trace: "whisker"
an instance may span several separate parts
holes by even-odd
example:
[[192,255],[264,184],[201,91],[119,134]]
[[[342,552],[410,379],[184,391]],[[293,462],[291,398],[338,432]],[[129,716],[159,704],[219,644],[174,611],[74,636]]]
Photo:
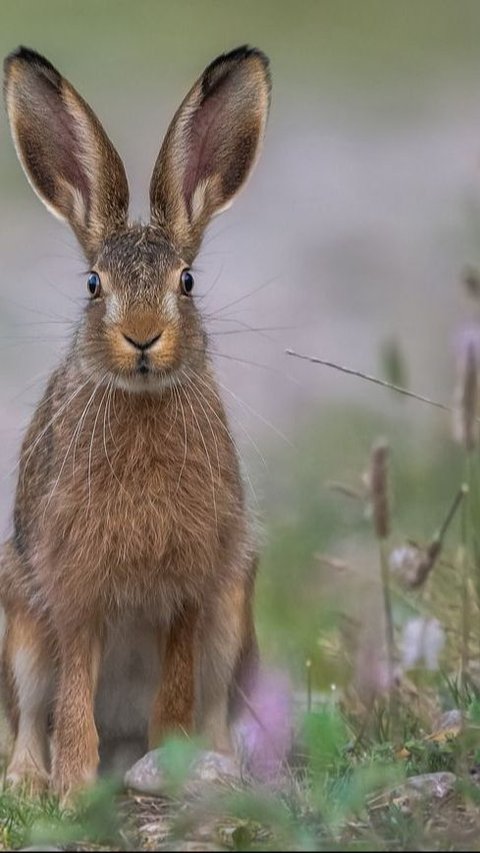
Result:
[[181,479],[185,466],[187,458],[188,436],[186,420],[185,413],[181,397],[181,390],[174,386],[173,386],[178,397],[182,415],[184,430],[184,455],[182,464],[177,482],[177,486],[175,494],[177,494],[179,489]]
[[200,398],[197,393],[194,385],[190,378],[185,374],[185,378],[204,414],[212,436],[213,441],[215,446],[217,461],[218,477],[220,481],[221,475],[221,471],[219,451],[218,444],[215,432],[213,428],[209,417],[202,403]]
[[115,388],[115,382],[112,376],[111,385],[111,392],[108,399],[108,424],[110,435],[111,440],[115,450],[118,455],[119,450],[114,437],[111,425],[111,420],[112,400],[113,402],[113,408],[115,417],[118,425],[118,416],[115,409],[115,396],[114,392]]
[[34,308],[30,305],[23,305],[9,298],[5,300],[7,304],[11,305],[25,313],[25,312],[47,317],[48,318],[52,317],[70,324],[73,322],[71,317],[65,317],[65,316],[52,311],[53,312],[49,312],[36,308]]
[[218,519],[216,501],[215,485],[212,465],[208,448],[193,405],[192,404],[187,392],[186,391],[185,396],[191,410],[194,419],[197,426],[207,459],[208,464],[210,471],[212,487],[212,495],[215,520],[218,529]]
[[[22,476],[22,488],[23,488],[26,471],[32,455],[39,443],[61,414],[87,385],[90,381],[93,375],[92,372],[87,378],[62,405],[54,414],[47,424],[34,441],[33,445],[25,451],[28,455],[25,461]],[[22,453],[19,460],[14,467],[9,473],[9,476],[14,473],[17,468],[22,464],[24,454]],[[53,392],[51,400],[55,392]]]
[[[230,410],[229,417],[232,418],[245,435],[258,455],[265,469],[268,470],[268,465],[265,458],[261,452],[257,444],[240,420]],[[204,385],[208,390],[210,387],[207,382],[200,375],[196,374],[196,379]],[[233,436],[229,431],[229,434],[234,444],[237,445]],[[216,380],[220,386],[221,383]]]
[[[99,405],[95,418],[91,437],[88,460],[88,497],[87,510],[89,509],[91,501],[91,468],[93,453],[94,440],[96,428],[102,405],[108,390],[108,385],[107,385]],[[106,378],[107,374],[106,373],[102,379]]]
[[223,384],[217,379],[218,384],[240,404],[243,406],[263,423],[270,428],[293,449],[295,449],[293,444],[287,436],[270,422],[254,409],[245,401],[233,392],[227,386]]
[[[245,463],[234,437],[226,425],[219,416],[204,394],[203,395],[201,389],[197,387],[196,389],[208,407],[209,407],[219,423],[229,437],[239,456],[242,464],[242,468],[258,508],[259,502]],[[253,444],[265,466],[266,466],[265,460],[257,446],[243,426],[236,418],[234,418],[247,435],[247,437]],[[208,389],[211,387],[201,377],[196,374],[194,374],[196,380],[201,382]]]
[[172,432],[176,425],[178,414],[178,397],[176,393],[176,381],[172,384],[172,389],[174,393],[175,405],[175,415],[172,421],[168,431],[165,437],[165,442],[169,438]]
[[[43,372],[34,377],[34,379],[19,392],[10,398],[10,402],[17,402],[22,396],[24,394],[29,391],[41,382],[44,383],[50,377],[50,372]],[[49,401],[54,395],[52,394],[47,397],[43,397],[42,400],[45,403]]]
[[257,294],[275,282],[281,277],[278,273],[277,275],[273,276],[259,286],[249,291],[245,294],[226,304],[210,314],[205,316],[209,317],[218,315],[221,312],[241,303],[245,300]]
[[[131,495],[117,475],[113,467],[110,459],[108,455],[108,451],[106,439],[106,432],[107,412],[109,412],[109,406],[110,406],[114,380],[112,376],[107,387],[108,387],[108,394],[104,412],[103,425],[103,442],[106,459],[110,469],[121,490],[126,494],[131,502],[134,502]],[[112,436],[111,429],[110,429],[110,433]]]
[[[297,327],[288,326],[256,327],[252,327],[245,323],[243,323],[244,328],[238,329],[228,329],[219,331],[211,330],[208,331],[209,336],[227,336],[252,333],[259,333],[285,331],[292,331]],[[267,336],[267,340],[276,340],[268,336]]]
[[75,443],[73,450],[72,463],[72,475],[74,474],[75,468],[76,452],[82,429],[86,419],[88,411],[93,403],[93,401],[97,391],[105,377],[102,377],[99,381],[95,386],[93,391],[79,419],[76,429],[76,435],[77,435]]
[[[73,432],[57,477],[45,505],[43,515],[43,521],[45,521],[45,516],[49,505],[53,497],[63,472],[71,448],[74,442],[81,419],[80,419]],[[101,379],[96,386],[90,400],[92,399],[102,380]],[[88,402],[84,413],[88,408],[90,401]]]

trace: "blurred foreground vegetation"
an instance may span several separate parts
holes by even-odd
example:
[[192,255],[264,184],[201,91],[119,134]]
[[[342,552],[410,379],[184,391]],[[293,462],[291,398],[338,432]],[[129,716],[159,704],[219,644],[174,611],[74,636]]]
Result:
[[[208,785],[193,799],[182,794],[186,777],[185,744],[172,742],[170,752],[172,783],[170,798],[127,796],[112,784],[103,783],[84,797],[77,811],[63,811],[51,797],[37,803],[5,791],[0,797],[1,842],[4,848],[48,844],[70,849],[173,849],[290,850],[476,849],[480,822],[477,770],[479,765],[480,681],[477,661],[480,635],[479,574],[475,502],[478,498],[477,450],[467,452],[452,440],[449,414],[427,410],[422,427],[409,431],[409,408],[424,405],[391,397],[387,416],[372,408],[341,406],[300,429],[289,458],[283,449],[267,463],[281,466],[286,489],[265,497],[270,513],[257,601],[258,623],[267,664],[288,669],[294,698],[294,740],[282,757],[276,777],[243,784]],[[471,491],[460,502],[445,534],[442,551],[425,582],[412,589],[391,569],[389,575],[395,636],[395,680],[390,682],[377,672],[386,665],[385,618],[380,567],[381,547],[389,557],[411,543],[423,549],[439,528],[467,475]],[[374,533],[367,470],[372,446],[380,435],[388,440],[391,456],[388,486],[391,510],[389,538],[379,543]],[[453,782],[447,797],[414,796],[405,784],[413,775],[442,772]],[[405,627],[418,619],[438,625],[443,639],[429,654],[418,637],[408,640]],[[271,718],[262,720],[268,748]],[[446,711],[457,712],[453,722],[442,722]],[[374,395],[389,398],[393,392],[375,390]]]
[[[171,798],[128,796],[107,782],[85,796],[77,810],[63,810],[52,797],[34,801],[5,790],[0,793],[0,849],[50,845],[60,848],[291,850],[478,849],[480,819],[477,781],[480,714],[480,581],[478,449],[470,453],[453,440],[450,414],[365,384],[355,395],[362,380],[337,375],[337,387],[345,390],[318,410],[292,416],[291,445],[269,431],[260,446],[266,458],[266,470],[255,453],[248,461],[258,495],[264,542],[257,597],[257,622],[266,666],[288,674],[292,693],[294,742],[282,758],[275,780],[209,789],[192,801],[182,795],[186,745],[173,742]],[[242,0],[103,2],[4,0],[0,6],[0,48],[4,55],[22,41],[49,55],[87,93],[101,80],[94,104],[116,132],[123,126],[118,116],[132,104],[132,125],[118,134],[122,145],[139,131],[134,118],[153,113],[167,117],[178,101],[179,88],[215,54],[245,40],[260,45],[273,59],[275,94],[287,125],[291,120],[286,94],[321,112],[321,92],[360,95],[360,112],[369,98],[378,98],[377,122],[382,129],[383,109],[401,134],[403,114],[425,106],[415,97],[432,82],[461,95],[463,79],[480,73],[480,4],[475,0],[406,0],[301,0]],[[470,487],[445,534],[443,549],[425,582],[413,590],[392,570],[389,575],[395,643],[395,680],[389,680],[381,560],[411,548],[425,549],[435,535],[463,483]],[[381,437],[390,447],[391,534],[382,544],[374,536],[366,472],[373,444]],[[407,777],[436,772],[454,773],[454,786],[446,798],[413,797],[404,786]],[[3,132],[0,153],[0,181],[5,214],[19,187],[19,174],[12,169],[13,155]],[[385,351],[378,358],[377,374],[400,384],[407,381]],[[345,295],[345,314],[355,291],[357,303],[365,298],[353,273]],[[478,258],[478,222],[461,245]],[[312,388],[321,382],[323,368],[309,364],[306,375]],[[0,329],[7,334],[10,287],[5,290]],[[444,358],[446,345],[440,334],[430,349]],[[24,185],[17,212],[32,202]],[[458,712],[453,724],[444,722],[448,711]],[[448,237],[465,224],[449,223]],[[264,719],[265,735],[268,747],[270,719]],[[152,134],[151,161],[159,144]],[[395,93],[395,115],[388,99]],[[285,334],[281,350],[291,342]]]

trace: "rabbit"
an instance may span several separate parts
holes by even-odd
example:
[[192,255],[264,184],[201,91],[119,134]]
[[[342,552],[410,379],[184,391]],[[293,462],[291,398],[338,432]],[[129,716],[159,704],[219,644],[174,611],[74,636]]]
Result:
[[151,176],[149,224],[128,223],[129,190],[123,163],[90,106],[43,56],[22,46],[5,59],[5,100],[16,153],[31,185],[48,210],[72,227],[88,263],[86,306],[65,357],[52,375],[23,440],[11,534],[0,555],[0,599],[7,619],[2,655],[3,696],[15,739],[6,779],[39,791],[48,785],[63,798],[94,782],[103,762],[114,762],[115,750],[123,746],[130,762],[174,733],[199,732],[213,751],[233,756],[231,722],[257,671],[258,652],[253,613],[257,550],[236,450],[208,354],[208,338],[193,291],[192,265],[210,219],[228,207],[252,172],[263,141],[270,103],[269,60],[260,50],[244,46],[215,58],[188,92],[169,126]]

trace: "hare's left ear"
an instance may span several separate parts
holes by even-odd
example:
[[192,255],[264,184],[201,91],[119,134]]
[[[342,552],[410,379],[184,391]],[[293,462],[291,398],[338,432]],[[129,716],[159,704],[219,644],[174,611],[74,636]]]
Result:
[[126,225],[129,199],[128,186],[124,168],[119,156],[92,110],[68,81],[42,56],[27,48],[21,47],[5,59],[5,97],[12,134],[18,156],[29,181],[37,194],[52,213],[62,220],[68,221],[80,242],[90,263],[94,260],[105,238]]
[[262,143],[268,115],[270,96],[270,80],[267,57],[257,49],[242,47],[218,58],[210,64],[185,98],[172,121],[156,162],[150,186],[151,222],[163,230],[185,260],[190,263],[199,248],[203,233],[212,216],[227,208],[250,174]]

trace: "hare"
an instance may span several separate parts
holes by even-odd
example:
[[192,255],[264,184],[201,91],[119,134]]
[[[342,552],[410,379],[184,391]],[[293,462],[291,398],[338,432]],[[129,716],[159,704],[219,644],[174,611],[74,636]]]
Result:
[[22,46],[5,60],[5,97],[14,145],[23,169],[35,192],[54,215],[70,224],[88,261],[87,302],[67,355],[51,377],[22,445],[11,539],[4,544],[0,565],[0,598],[7,617],[2,659],[5,703],[14,733],[14,747],[7,773],[9,782],[37,789],[47,784],[64,797],[95,780],[100,762],[114,761],[115,747],[124,747],[131,762],[172,732],[201,732],[214,751],[230,754],[235,697],[244,696],[256,669],[257,647],[252,611],[257,556],[236,451],[208,355],[207,336],[194,295],[191,267],[210,219],[228,207],[251,173],[263,140],[270,102],[269,63],[263,52],[245,46],[214,59],[190,90],[172,120],[155,165],[150,186],[150,224],[128,223],[129,192],[123,164],[90,106],[44,57]]

